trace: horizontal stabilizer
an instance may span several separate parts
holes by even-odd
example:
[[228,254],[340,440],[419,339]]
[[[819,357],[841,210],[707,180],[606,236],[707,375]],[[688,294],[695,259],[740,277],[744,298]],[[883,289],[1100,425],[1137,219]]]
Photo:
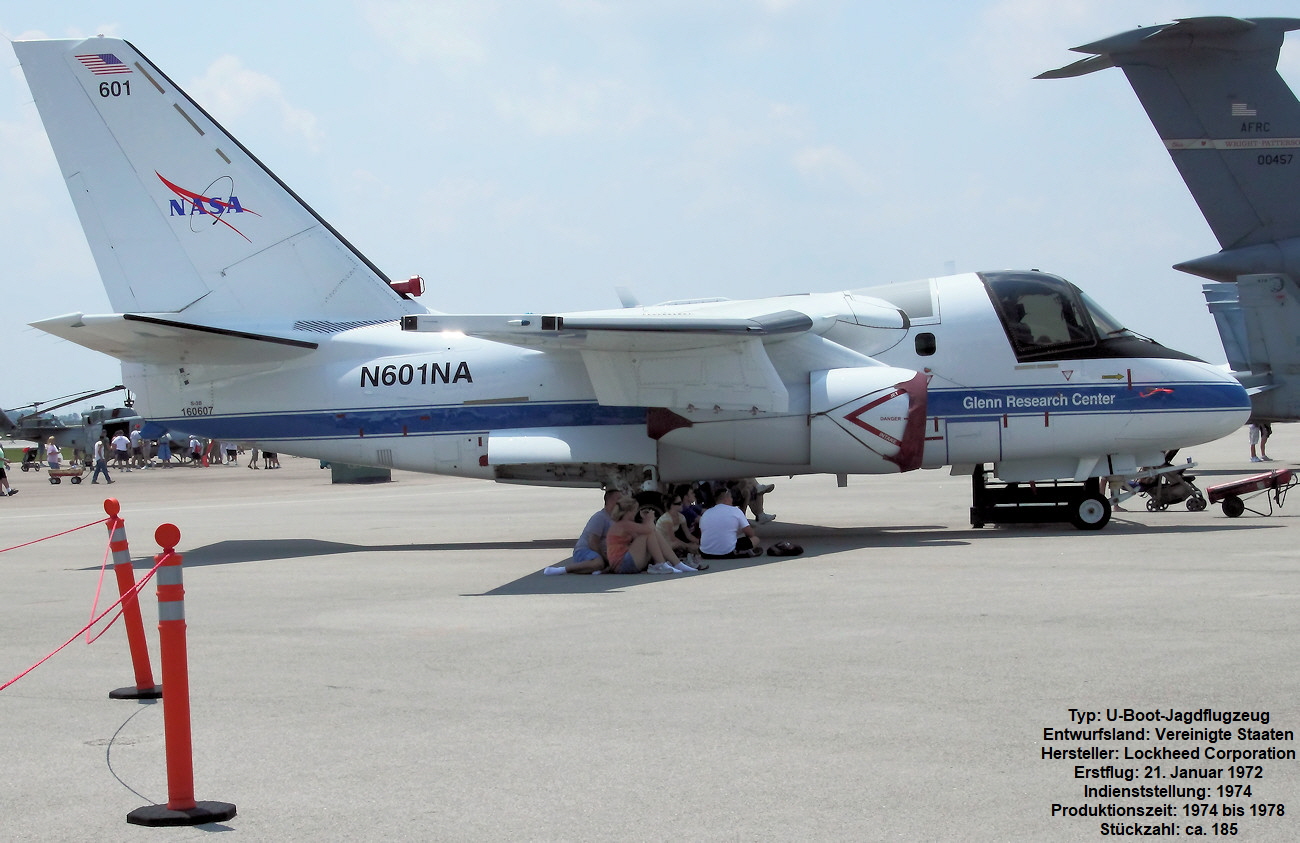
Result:
[[1084,75],[1115,66],[1113,61],[1107,56],[1092,56],[1078,61],[1064,67],[1039,74],[1035,79],[1056,79],[1071,78]]
[[1300,208],[1294,200],[1300,189],[1300,103],[1275,69],[1286,33],[1300,28],[1300,19],[1205,17],[1179,20],[1171,24],[1137,29],[1073,49],[1093,56],[1038,76],[1045,79],[1068,78],[1111,67],[1121,67],[1223,250],[1231,252],[1300,236]]
[[244,332],[230,329],[182,322],[160,316],[132,314],[88,315],[75,313],[31,323],[33,327],[85,347],[134,363],[235,365],[281,361],[303,356],[318,348],[316,343],[288,337]]

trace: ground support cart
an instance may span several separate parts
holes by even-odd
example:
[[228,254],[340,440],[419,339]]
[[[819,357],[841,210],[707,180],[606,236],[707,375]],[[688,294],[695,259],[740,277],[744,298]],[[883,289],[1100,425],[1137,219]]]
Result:
[[972,476],[972,505],[970,511],[971,525],[976,528],[995,523],[1035,523],[1068,522],[1082,530],[1101,530],[1111,518],[1111,506],[1107,497],[1101,493],[1099,478],[1091,478],[1083,482],[1069,481],[1039,481],[1031,483],[1008,483],[988,480],[989,469],[977,464]]
[[[1237,517],[1247,510],[1263,516],[1272,515],[1275,505],[1280,508],[1284,503],[1287,491],[1300,483],[1289,469],[1278,469],[1269,472],[1214,486],[1207,488],[1210,503],[1221,502],[1223,511],[1226,516],[1233,518]],[[1263,495],[1268,502],[1268,512],[1263,512],[1246,506],[1245,501]]]

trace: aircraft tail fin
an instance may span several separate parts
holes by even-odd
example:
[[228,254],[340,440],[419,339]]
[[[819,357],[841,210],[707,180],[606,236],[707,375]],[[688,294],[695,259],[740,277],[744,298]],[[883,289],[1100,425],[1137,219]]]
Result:
[[1204,285],[1204,292],[1210,312],[1214,317],[1233,373],[1250,394],[1254,418],[1265,420],[1300,419],[1300,389],[1295,377],[1295,350],[1300,339],[1300,289],[1291,278],[1278,274],[1242,275],[1235,283]]
[[82,40],[22,41],[13,43],[113,307],[120,313],[178,314],[182,320],[208,323],[384,320],[426,311],[390,289],[388,279],[130,43],[109,37]]
[[1203,17],[1128,32],[1073,49],[1093,56],[1037,78],[1068,78],[1115,66],[1122,68],[1224,252],[1177,266],[1181,269],[1212,279],[1230,281],[1242,274],[1285,271],[1285,261],[1274,245],[1300,237],[1300,103],[1275,69],[1286,32],[1300,29],[1300,19]]
[[1261,367],[1252,364],[1250,355],[1250,338],[1247,332],[1247,320],[1239,298],[1238,286],[1234,283],[1211,282],[1203,285],[1202,290],[1209,311],[1215,320],[1229,368],[1236,373],[1249,373]]

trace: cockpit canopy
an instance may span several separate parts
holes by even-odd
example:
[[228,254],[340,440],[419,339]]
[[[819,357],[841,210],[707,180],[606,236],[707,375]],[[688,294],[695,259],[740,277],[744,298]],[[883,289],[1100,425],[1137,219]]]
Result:
[[1035,271],[1008,271],[979,273],[1019,361],[1116,357],[1151,357],[1195,359],[1131,332],[1071,283],[1057,276]]

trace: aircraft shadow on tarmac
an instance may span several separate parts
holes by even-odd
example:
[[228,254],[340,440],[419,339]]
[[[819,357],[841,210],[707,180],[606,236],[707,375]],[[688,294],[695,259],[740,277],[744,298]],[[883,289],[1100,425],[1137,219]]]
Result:
[[[573,539],[546,539],[527,541],[424,543],[365,545],[306,538],[285,539],[229,540],[190,549],[180,548],[184,567],[191,567],[293,559],[354,553],[389,552],[423,552],[485,550],[524,550],[569,549]],[[133,560],[133,568],[147,570],[153,566],[152,558]]]
[[[534,570],[516,580],[483,593],[463,596],[499,596],[510,595],[619,592],[631,587],[675,579],[684,579],[780,563],[797,564],[824,555],[852,550],[898,547],[938,547],[963,545],[969,542],[938,532],[945,528],[935,525],[917,525],[838,528],[783,522],[779,526],[765,527],[760,537],[765,547],[783,539],[804,546],[804,553],[798,556],[765,556],[743,559],[706,560],[709,569],[695,574],[657,575],[546,576]],[[567,561],[567,555],[548,564],[562,565]]]
[[[474,596],[616,592],[639,585],[757,567],[777,563],[805,563],[820,556],[855,550],[963,546],[975,541],[1060,534],[1086,539],[1087,535],[1066,524],[1025,524],[994,526],[982,529],[952,530],[942,525],[901,525],[839,528],[804,524],[782,523],[779,530],[766,528],[762,537],[765,546],[784,539],[802,545],[806,552],[796,557],[763,556],[750,559],[710,560],[707,572],[673,576],[544,576],[534,564],[517,579]],[[564,564],[573,541],[572,537],[523,541],[493,541],[364,545],[311,538],[228,540],[181,551],[186,567],[263,562],[357,553],[430,553],[460,551],[556,551],[554,558],[541,560],[543,564]],[[1191,533],[1284,526],[1258,517],[1231,521],[1220,517],[1209,523],[1145,524],[1125,519],[1131,513],[1117,512],[1107,531],[1132,535],[1165,533],[1185,535]],[[153,566],[152,556],[133,560],[134,569],[147,570]]]
[[[709,570],[695,574],[659,575],[546,576],[535,570],[518,579],[481,594],[467,594],[462,596],[487,596],[618,592],[630,587],[677,579],[685,579],[778,563],[800,564],[820,556],[855,550],[926,547],[931,548],[969,545],[974,542],[1056,534],[1085,540],[1097,533],[1081,533],[1069,524],[1017,524],[993,526],[981,529],[949,530],[941,526],[912,525],[884,527],[829,528],[823,526],[782,524],[781,535],[762,536],[765,545],[784,539],[795,539],[806,551],[798,557],[765,556],[748,559],[708,560]],[[1176,535],[1283,526],[1258,519],[1246,522],[1218,519],[1216,523],[1193,525],[1174,523],[1166,525],[1149,525],[1123,520],[1124,512],[1119,512],[1108,529],[1128,535],[1163,534]],[[552,564],[562,564],[564,559],[557,559]]]
[[[559,551],[553,559],[544,560],[544,564],[562,564],[568,557],[574,538],[565,537],[524,541],[492,541],[366,545],[309,538],[228,540],[193,548],[179,548],[186,567],[262,562],[356,553],[430,553],[454,551]],[[782,539],[793,540],[806,547],[802,558],[864,547],[944,546],[966,543],[939,536],[940,526],[920,525],[884,527],[831,528],[815,525],[783,524],[780,535],[764,535],[764,542],[769,545]],[[727,568],[750,567],[799,557],[764,557],[743,560],[720,560]],[[511,588],[541,577],[540,569],[531,567],[526,576],[487,594],[522,593]],[[657,577],[612,577],[603,591],[661,578]],[[152,556],[133,559],[133,568],[146,571],[153,566]],[[573,582],[581,577],[553,578],[545,579]],[[541,594],[560,589],[542,588]],[[600,578],[586,577],[593,582]]]

